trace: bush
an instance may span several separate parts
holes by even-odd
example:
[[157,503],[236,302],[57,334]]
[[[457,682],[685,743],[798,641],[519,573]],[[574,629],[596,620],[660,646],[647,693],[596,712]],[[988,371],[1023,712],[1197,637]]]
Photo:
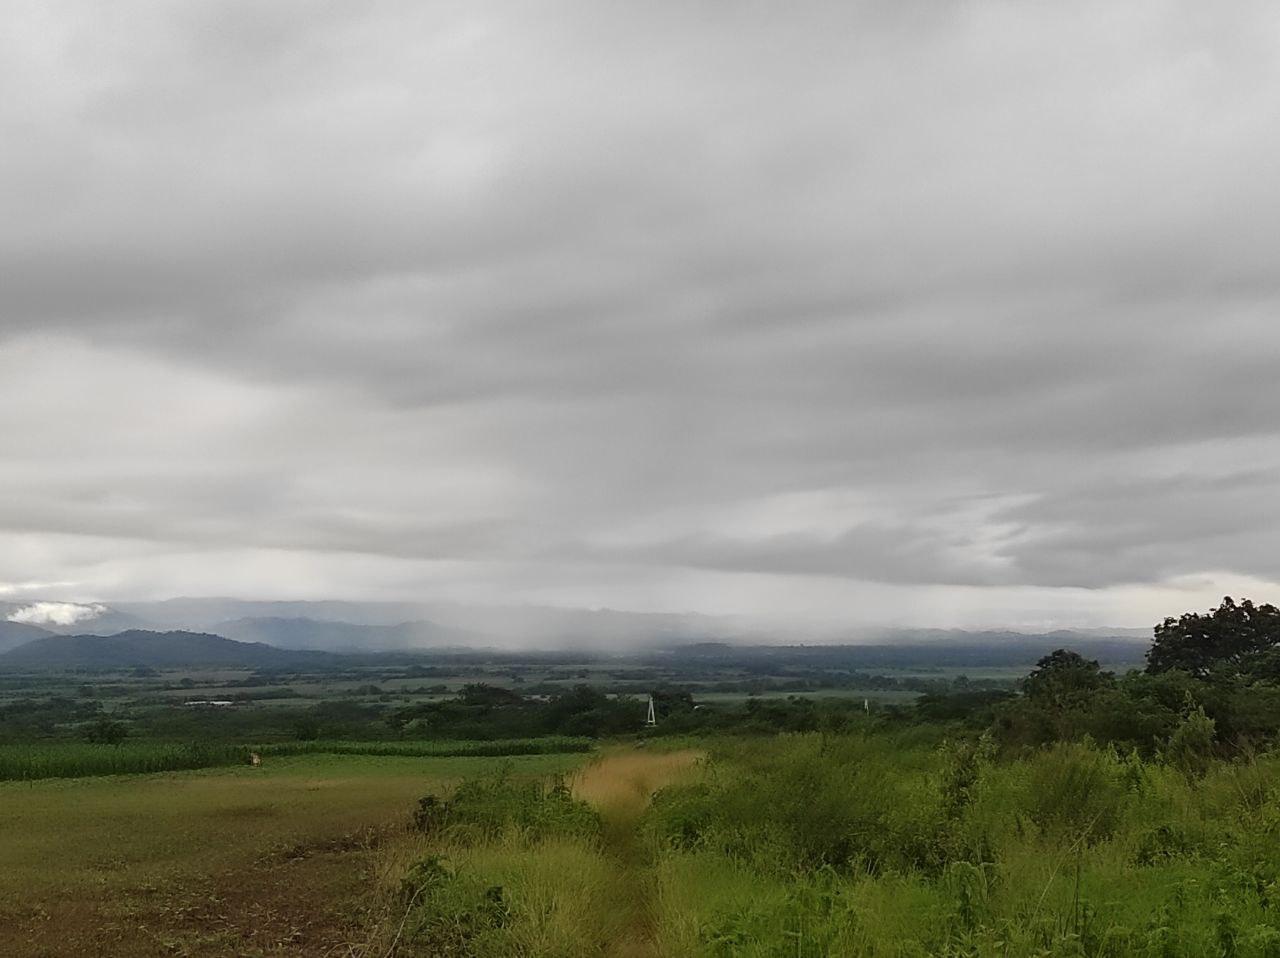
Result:
[[536,841],[552,836],[571,836],[594,839],[601,833],[601,821],[597,813],[587,804],[574,798],[564,781],[558,777],[548,781],[518,781],[511,779],[506,769],[491,776],[471,779],[461,783],[446,801],[432,795],[422,799],[414,816],[414,826],[425,833],[446,833],[456,840],[470,843],[494,839],[508,830],[519,831],[527,840]]
[[103,718],[91,724],[86,728],[85,735],[86,741],[93,744],[119,745],[128,737],[128,728],[121,722]]
[[415,908],[416,925],[410,937],[428,939],[431,945],[431,954],[446,958],[473,958],[477,942],[507,925],[509,911],[500,885],[488,885],[472,876],[459,876],[451,862],[434,854],[412,866],[401,883],[401,896],[408,908]]
[[1029,761],[1030,790],[1028,808],[1030,819],[1048,833],[1064,833],[1069,839],[1091,844],[1113,835],[1129,797],[1127,768],[1114,752],[1100,750],[1088,744],[1062,743],[1032,757]]
[[[888,736],[827,736],[813,733],[784,736],[733,756],[739,770],[731,780],[664,790],[658,797],[652,815],[651,832],[660,843],[680,847],[706,847],[782,871],[828,866],[845,871],[938,866],[942,815],[935,783],[924,769],[902,768],[903,754]],[[922,758],[929,761],[932,752],[922,752]]]
[[1203,778],[1210,766],[1215,749],[1216,725],[1213,719],[1209,718],[1202,706],[1194,706],[1176,727],[1170,737],[1164,753],[1166,760],[1190,778]]

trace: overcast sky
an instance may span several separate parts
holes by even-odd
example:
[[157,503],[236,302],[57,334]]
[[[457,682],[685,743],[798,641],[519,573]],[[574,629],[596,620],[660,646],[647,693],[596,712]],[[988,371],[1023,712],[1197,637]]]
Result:
[[964,2],[752,3],[82,2],[8,3],[0,70],[0,598],[124,599],[192,595],[449,599],[747,613],[934,625],[1139,625],[1234,594],[1280,601],[1280,9],[1272,3]]

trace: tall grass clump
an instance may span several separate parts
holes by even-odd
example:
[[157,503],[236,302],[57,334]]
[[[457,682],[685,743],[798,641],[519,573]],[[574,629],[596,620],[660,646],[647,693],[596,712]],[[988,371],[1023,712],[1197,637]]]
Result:
[[1185,760],[1154,761],[1084,741],[998,758],[988,742],[954,742],[935,749],[874,735],[833,740],[799,735],[719,749],[704,781],[670,788],[659,796],[648,819],[657,889],[657,952],[675,956],[809,956],[849,954],[887,958],[1068,955],[1095,958],[1280,957],[1280,760],[1270,755],[1190,767]]
[[941,813],[931,749],[902,747],[891,737],[868,734],[841,736],[808,733],[782,736],[770,743],[755,742],[718,749],[711,773],[701,784],[664,790],[657,796],[649,823],[652,838],[686,849],[708,849],[782,873],[828,866],[840,870],[858,869],[870,872],[918,867],[937,861]]
[[575,958],[602,954],[607,944],[623,934],[627,916],[613,905],[619,897],[618,873],[601,846],[602,819],[590,805],[575,798],[561,777],[532,781],[513,778],[506,769],[493,774],[463,781],[448,794],[423,797],[413,817],[414,830],[426,839],[425,854],[407,871],[399,890],[404,919],[397,930],[405,949],[435,956],[465,956],[554,955]]
[[555,956],[559,958],[597,958],[626,936],[629,916],[614,905],[620,893],[618,872],[596,845],[572,837],[552,836],[532,845],[519,834],[507,833],[492,841],[428,856],[411,868],[400,889],[400,900],[405,911],[398,954],[418,954],[435,958],[509,958],[513,956]]
[[1280,754],[1246,755],[1230,762],[1205,751],[1204,722],[1191,710],[1184,735],[1151,757],[1083,740],[1002,753],[988,737],[952,739],[867,729],[854,733],[809,733],[713,742],[710,760],[690,766],[648,804],[627,802],[629,784],[597,790],[604,823],[560,782],[522,783],[500,776],[471,781],[420,806],[419,823],[430,847],[404,885],[405,935],[422,954],[497,956],[653,954],[683,958],[816,958],[833,954],[871,958],[1280,958]]
[[512,778],[507,768],[490,775],[464,780],[448,797],[429,795],[420,800],[412,822],[418,831],[441,835],[456,843],[473,844],[494,840],[507,832],[514,832],[529,841],[538,841],[551,836],[569,837],[594,840],[600,835],[601,823],[599,815],[587,804],[574,798],[568,785],[562,777],[531,781]]

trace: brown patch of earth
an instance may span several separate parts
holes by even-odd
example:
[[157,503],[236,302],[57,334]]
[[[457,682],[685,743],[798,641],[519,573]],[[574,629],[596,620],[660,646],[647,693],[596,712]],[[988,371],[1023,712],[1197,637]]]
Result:
[[128,956],[315,956],[347,953],[347,942],[357,939],[367,905],[367,892],[381,831],[365,830],[359,833],[332,836],[273,852],[239,868],[175,883],[126,886],[107,898],[77,897],[45,901],[0,912],[0,955],[58,958],[91,955],[124,958]]

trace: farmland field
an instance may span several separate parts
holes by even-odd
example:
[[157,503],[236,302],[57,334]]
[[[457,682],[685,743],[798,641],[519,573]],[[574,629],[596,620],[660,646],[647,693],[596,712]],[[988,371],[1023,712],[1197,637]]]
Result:
[[595,956],[872,956],[1168,958],[1273,958],[1280,939],[1275,907],[1280,759],[1265,754],[1192,761],[1174,751],[1147,757],[1085,742],[1001,753],[990,739],[953,738],[939,725],[886,726],[869,716],[860,729],[775,736],[695,736],[602,744],[597,752],[493,757],[338,754],[268,755],[263,767],[0,783],[0,954],[31,956],[237,955],[588,958]]
[[507,766],[518,777],[568,771],[583,761],[585,755],[420,758],[352,755],[309,755],[268,759],[263,766],[135,776],[0,783],[0,954],[32,956],[134,955],[316,954],[358,936],[369,883],[378,866],[378,848],[402,831],[417,798],[456,781]]

